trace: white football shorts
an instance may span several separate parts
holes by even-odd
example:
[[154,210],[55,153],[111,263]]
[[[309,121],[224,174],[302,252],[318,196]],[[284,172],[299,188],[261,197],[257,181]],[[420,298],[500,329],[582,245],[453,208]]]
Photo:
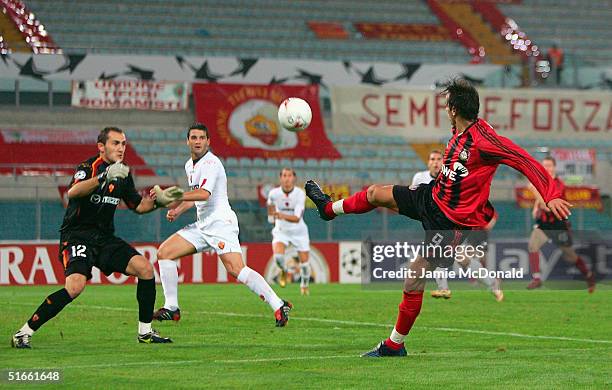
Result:
[[297,249],[295,250],[302,252],[310,250],[310,243],[309,236],[307,228],[306,229],[292,230],[293,231],[280,230],[276,228],[272,230],[272,244],[279,242],[284,244],[285,246],[292,245]]
[[182,237],[191,243],[199,253],[205,251],[212,249],[219,255],[235,252],[242,253],[238,236],[239,230],[237,219],[235,214],[228,219],[219,219],[205,225],[199,222],[192,223],[177,232]]

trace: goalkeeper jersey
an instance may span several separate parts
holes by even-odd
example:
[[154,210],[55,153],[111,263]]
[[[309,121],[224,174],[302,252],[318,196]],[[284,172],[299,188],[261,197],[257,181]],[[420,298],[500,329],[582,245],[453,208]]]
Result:
[[[73,198],[69,200],[67,208],[60,231],[64,233],[92,231],[111,236],[114,232],[114,212],[122,199],[129,209],[135,209],[140,203],[142,198],[135,188],[131,173],[125,178],[119,178],[109,182],[103,182],[89,195],[78,198]],[[100,156],[95,156],[81,163],[77,167],[69,185],[69,188],[80,182],[91,178],[105,171],[109,164],[104,161]]]

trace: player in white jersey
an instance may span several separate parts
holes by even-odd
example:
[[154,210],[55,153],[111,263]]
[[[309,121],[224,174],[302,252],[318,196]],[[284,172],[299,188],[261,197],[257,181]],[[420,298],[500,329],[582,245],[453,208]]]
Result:
[[191,191],[184,193],[180,201],[173,204],[167,214],[167,219],[171,222],[195,204],[197,211],[197,221],[185,227],[165,240],[158,249],[157,256],[165,299],[164,306],[155,312],[154,319],[179,321],[180,317],[178,301],[178,272],[176,260],[184,256],[211,249],[217,253],[228,273],[250,288],[255,294],[269,304],[274,312],[277,326],[284,327],[288,320],[288,314],[292,306],[289,302],[280,299],[261,275],[244,264],[238,236],[239,230],[237,218],[229,203],[227,193],[227,177],[221,160],[209,150],[210,140],[206,126],[197,123],[188,128],[187,143],[191,152],[191,159],[184,164]]
[[288,245],[293,245],[297,250],[300,263],[300,287],[302,295],[309,295],[309,281],[311,274],[311,270],[309,262],[309,255],[310,245],[308,229],[303,219],[306,198],[305,193],[301,188],[295,187],[296,175],[294,170],[290,168],[283,168],[280,173],[280,186],[270,190],[267,201],[268,209],[268,221],[275,225],[272,231],[272,244],[275,261],[281,271],[279,282],[281,287],[285,287],[286,283],[287,267],[285,256],[285,250]]

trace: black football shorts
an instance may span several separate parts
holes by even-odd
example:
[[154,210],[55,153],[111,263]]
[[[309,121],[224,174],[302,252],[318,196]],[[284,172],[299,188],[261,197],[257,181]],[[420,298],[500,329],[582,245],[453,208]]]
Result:
[[553,222],[544,222],[537,219],[535,227],[540,228],[553,243],[558,246],[571,246],[573,242],[572,238],[570,221],[564,220],[556,220]]
[[59,258],[63,265],[66,277],[74,273],[78,273],[86,276],[88,280],[92,277],[91,271],[93,266],[97,267],[107,276],[114,272],[125,273],[128,264],[131,258],[141,254],[123,240],[114,236],[109,236],[93,239],[88,239],[88,237],[67,234],[62,236],[60,243],[59,254]]
[[445,248],[449,246],[455,247],[465,240],[470,231],[468,227],[460,226],[449,220],[440,209],[433,199],[432,192],[434,182],[427,184],[423,184],[415,188],[406,186],[396,185],[393,188],[393,197],[398,207],[399,213],[412,219],[420,221],[426,233],[424,243],[426,247],[430,245],[443,247],[442,251],[430,251],[435,253],[425,257],[433,266],[445,268],[451,266],[455,257],[448,257],[444,256]]

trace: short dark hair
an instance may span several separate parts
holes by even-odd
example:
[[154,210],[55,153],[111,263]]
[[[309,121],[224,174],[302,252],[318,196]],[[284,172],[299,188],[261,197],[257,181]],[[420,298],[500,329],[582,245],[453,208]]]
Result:
[[551,161],[555,167],[556,165],[556,159],[554,157],[550,156],[547,156],[543,158],[543,162],[545,160]]
[[284,167],[280,170],[279,177],[282,176],[283,171],[288,170],[286,171],[290,171],[293,175],[295,177],[297,176],[295,170],[292,168],[286,167]]
[[189,139],[191,130],[200,130],[205,132],[207,138],[210,138],[208,128],[203,124],[198,122],[194,122],[191,126],[188,127],[187,135],[187,139]]
[[108,134],[111,132],[115,132],[123,134],[124,133],[122,129],[118,128],[119,127],[109,126],[111,127],[106,127],[100,131],[100,132],[97,138],[97,143],[101,143],[105,145],[108,139]]
[[430,158],[431,156],[431,154],[438,154],[442,156],[443,156],[443,153],[438,149],[434,149],[430,151],[429,156]]
[[441,94],[448,94],[448,105],[449,109],[456,109],[458,115],[467,120],[477,120],[479,109],[479,96],[475,87],[465,79],[456,78],[450,80],[444,84],[444,89]]

